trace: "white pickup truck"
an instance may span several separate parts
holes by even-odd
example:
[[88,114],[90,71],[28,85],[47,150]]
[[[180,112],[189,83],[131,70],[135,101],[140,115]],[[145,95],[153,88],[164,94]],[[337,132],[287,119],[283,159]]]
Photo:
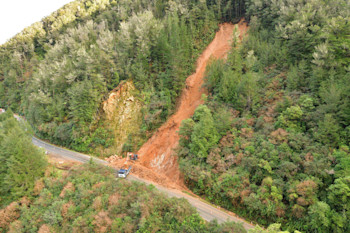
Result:
[[132,167],[131,166],[127,169],[120,169],[118,172],[118,177],[121,178],[126,178],[127,176],[130,172]]

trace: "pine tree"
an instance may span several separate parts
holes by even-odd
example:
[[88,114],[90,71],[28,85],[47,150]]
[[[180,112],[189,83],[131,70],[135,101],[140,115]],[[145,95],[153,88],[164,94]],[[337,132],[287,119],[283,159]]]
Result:
[[199,158],[202,159],[207,157],[208,153],[212,146],[216,144],[219,139],[218,133],[215,127],[213,118],[209,108],[205,105],[200,105],[196,110],[194,116],[194,120],[198,122],[193,126],[193,132],[191,136],[191,142],[190,147],[191,153],[195,155]]
[[42,151],[32,144],[30,135],[19,124],[13,117],[8,115],[7,118],[0,119],[0,136],[1,140],[0,145],[0,193],[2,197],[5,197],[1,202],[14,200],[25,195],[29,195],[33,189],[36,179],[42,176],[46,167],[46,161],[44,153]]

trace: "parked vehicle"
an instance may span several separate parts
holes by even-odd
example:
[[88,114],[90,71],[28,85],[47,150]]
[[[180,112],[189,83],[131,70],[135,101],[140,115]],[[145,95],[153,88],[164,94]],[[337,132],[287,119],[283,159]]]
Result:
[[121,178],[126,178],[129,173],[130,173],[132,166],[131,166],[127,169],[120,169],[118,172],[118,177]]

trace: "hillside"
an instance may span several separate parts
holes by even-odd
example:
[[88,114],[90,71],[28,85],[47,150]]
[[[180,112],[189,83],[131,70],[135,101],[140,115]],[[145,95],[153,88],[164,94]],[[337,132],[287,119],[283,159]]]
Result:
[[350,119],[349,90],[350,82],[349,69],[350,46],[349,33],[350,7],[347,1],[249,1],[246,18],[250,21],[249,35],[238,48],[233,48],[226,61],[214,61],[207,70],[205,85],[210,93],[205,102],[197,108],[193,116],[182,122],[180,129],[180,144],[177,150],[181,170],[187,185],[193,192],[204,197],[213,202],[261,224],[265,225],[275,222],[281,223],[284,229],[308,232],[349,232],[350,206]]
[[[223,1],[219,7],[215,2],[208,5],[204,2],[190,1],[139,1],[135,2],[107,0],[97,1],[79,0],[68,4],[51,15],[27,28],[1,47],[0,52],[1,61],[0,68],[0,106],[24,115],[33,127],[37,135],[52,142],[78,151],[92,153],[99,156],[106,156],[131,150],[137,150],[174,111],[177,99],[180,95],[185,79],[193,70],[197,57],[213,37],[220,18],[225,14],[230,20],[239,19],[243,12],[243,5],[234,4],[232,8],[225,9],[220,7],[231,5],[230,1]],[[136,101],[121,117],[111,117],[111,113],[104,105],[108,99],[125,82],[132,82],[135,88],[130,88],[124,94]],[[134,120],[130,115],[139,115]]]
[[[313,232],[349,232],[350,208],[350,24],[350,6],[348,0],[279,0],[187,1],[183,0],[125,1],[103,0],[99,1],[77,0],[28,28],[0,47],[0,107],[13,110],[25,116],[37,135],[56,144],[102,157],[121,158],[128,151],[139,152],[140,166],[160,175],[159,184],[188,190],[247,219],[265,226],[274,223],[281,224],[283,230]],[[32,179],[27,190],[34,188]],[[2,177],[11,177],[1,170]],[[132,215],[135,222],[141,215]],[[183,221],[176,216],[176,225]],[[209,229],[212,225],[198,224]],[[238,23],[238,29],[234,29],[233,23]]]
[[139,183],[120,180],[116,183],[112,170],[91,164],[72,167],[69,171],[62,171],[49,167],[44,178],[37,180],[32,198],[24,197],[20,200],[12,203],[0,211],[0,230],[9,230],[9,232],[127,232],[152,232],[156,231],[169,232],[247,232],[240,226],[230,222],[219,226],[216,222],[208,223],[204,222],[190,205],[184,199],[168,198],[150,186]]
[[238,37],[243,38],[248,28],[246,23],[243,18],[239,23],[235,25],[226,23],[219,26],[219,30],[216,34],[214,39],[206,48],[198,59],[195,73],[190,75],[186,80],[186,86],[183,90],[179,100],[179,104],[175,112],[157,131],[139,150],[138,154],[140,157],[140,163],[145,166],[154,170],[158,173],[163,174],[171,180],[179,185],[184,186],[181,173],[179,170],[177,157],[173,150],[178,146],[179,136],[178,132],[180,127],[181,122],[187,118],[192,116],[196,108],[203,103],[202,96],[206,94],[206,90],[203,86],[204,82],[204,76],[205,70],[209,62],[215,59],[225,59],[233,41],[234,31],[238,34]]

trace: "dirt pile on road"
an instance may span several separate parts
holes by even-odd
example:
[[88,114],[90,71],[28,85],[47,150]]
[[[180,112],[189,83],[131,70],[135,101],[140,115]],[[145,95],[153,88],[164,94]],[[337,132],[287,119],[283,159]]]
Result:
[[134,162],[120,156],[114,155],[106,159],[113,167],[118,168],[123,168],[125,169],[132,165],[132,171],[131,169],[132,174],[152,182],[162,185],[163,187],[177,189],[184,189],[176,184],[166,176],[158,173],[151,168],[146,167],[140,164],[138,161]]

